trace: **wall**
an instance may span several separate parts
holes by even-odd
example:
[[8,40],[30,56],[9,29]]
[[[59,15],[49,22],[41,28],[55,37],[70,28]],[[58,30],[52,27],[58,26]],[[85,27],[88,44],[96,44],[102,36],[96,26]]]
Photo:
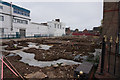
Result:
[[[14,13],[13,12],[13,8],[10,7],[10,6],[5,5],[1,4],[0,2],[0,5],[4,6],[3,7],[3,9],[2,9],[0,14],[3,16],[4,16],[4,21],[0,21],[2,23],[2,27],[1,25],[0,27],[4,28],[4,36],[2,37],[8,37],[10,35],[16,35],[16,32],[19,32],[19,29],[24,29],[22,28],[27,29],[28,25],[29,27],[30,17],[25,16]],[[13,20],[13,18],[14,17],[15,18],[22,20],[27,20],[28,22],[28,24],[15,23],[11,20]],[[13,26],[13,31],[11,31],[11,26]],[[12,18],[11,15],[11,11],[10,11],[12,9]],[[3,13],[3,14],[2,15],[2,13]]]
[[[118,11],[114,11],[115,10],[118,10],[118,3],[116,2],[105,2],[104,5],[104,13],[103,18],[104,16],[103,21],[103,30],[102,35],[107,35],[107,36],[109,40],[111,36],[112,36],[115,42],[118,31]],[[109,11],[112,10],[113,10],[113,11]]]
[[32,36],[36,35],[41,36],[49,36],[48,33],[48,26],[43,25],[36,23],[31,22],[27,28],[26,27],[27,33],[26,31],[27,35],[28,36]]
[[[117,56],[116,63],[115,62],[115,55],[116,43],[115,45],[116,38],[118,35],[118,27],[119,27],[118,23],[119,25],[118,20],[119,22],[118,16],[119,18],[118,13],[118,3],[116,2],[105,2],[104,5],[104,14],[103,18],[104,16],[103,21],[103,27],[102,25],[103,29],[102,28],[103,32],[102,30],[102,36],[105,35],[107,36],[107,42],[106,46],[105,59],[104,64],[105,62],[104,71],[106,71],[107,73],[108,67],[108,62],[109,50],[109,46],[110,48],[109,43],[110,37],[114,38],[113,39],[112,46],[111,46],[110,61],[110,72],[108,72],[114,76],[116,75],[117,76],[119,76],[120,78],[120,56],[118,53]],[[116,71],[115,75],[114,74],[114,65],[116,64]]]
[[[4,5],[3,5],[0,3],[1,6],[3,6],[3,9],[0,10],[0,15],[4,16],[4,21],[0,21],[0,22],[2,26],[0,26],[0,28],[4,28],[4,33],[6,33],[10,32],[11,21],[10,16],[2,14],[2,13],[6,13],[9,14],[10,12],[10,8],[8,6]],[[0,36],[0,38],[1,38],[1,37]]]
[[[52,36],[61,36],[65,34],[65,24],[61,22],[54,21],[51,21],[47,22],[47,23],[49,27],[48,28],[48,33]],[[60,28],[60,26],[61,26],[61,27]]]

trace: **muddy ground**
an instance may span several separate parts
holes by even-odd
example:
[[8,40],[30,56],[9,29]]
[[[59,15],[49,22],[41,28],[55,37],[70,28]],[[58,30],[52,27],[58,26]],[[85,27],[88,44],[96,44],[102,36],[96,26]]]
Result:
[[[79,54],[81,54],[81,56],[87,55],[88,57],[90,52],[94,52],[96,48],[100,48],[101,47],[98,42],[97,44],[98,38],[90,37],[60,37],[56,38],[46,38],[30,39],[19,41],[15,41],[3,42],[2,44],[3,46],[7,45],[6,50],[15,50],[20,49],[24,47],[28,47],[28,42],[32,42],[37,44],[35,45],[45,44],[49,45],[53,45],[53,47],[52,47],[48,50],[39,49],[33,48],[22,50],[25,52],[30,53],[34,53],[35,55],[35,57],[34,58],[39,61],[50,61],[57,60],[62,58],[63,59],[74,60],[74,57]],[[19,61],[22,58],[19,56],[14,56],[10,57],[9,55],[8,59],[18,71],[23,76],[24,76],[31,73],[39,71],[43,72],[49,78],[73,78],[74,69],[79,65],[65,66],[59,66],[56,68],[52,67],[54,66],[41,68],[39,67],[29,66],[29,65]],[[5,67],[4,72],[4,78],[11,78],[15,77],[12,72]],[[2,53],[6,56],[11,53],[4,52]],[[14,46],[12,45],[16,44],[19,46]],[[77,61],[80,62],[81,62],[81,60]]]
[[[12,64],[21,75],[27,80],[30,80],[26,78],[31,78],[29,79],[33,78],[35,80],[39,80],[43,78],[51,79],[55,78],[57,79],[61,78],[59,79],[64,78],[62,79],[67,78],[74,78],[73,75],[74,75],[74,71],[78,65],[70,65],[72,66],[67,65],[54,67],[55,66],[46,67],[42,68],[38,67],[30,66],[29,65],[19,61],[21,58],[20,56],[14,56],[10,57],[7,57],[7,58]],[[7,80],[11,80],[13,79],[18,80],[16,76],[4,65],[4,80],[7,79]],[[36,74],[40,76],[41,77],[37,77],[33,76],[34,77],[30,76],[26,77],[27,75],[32,73],[34,74],[35,72],[39,72],[37,71],[41,72],[47,76],[42,76],[38,74]],[[4,61],[8,63],[5,58]],[[6,54],[8,53],[3,53]]]
[[[9,45],[4,49],[9,50],[17,50],[22,48],[23,47],[28,47],[28,43],[26,42],[30,42],[37,43],[36,45],[45,44],[49,45],[53,45],[53,47],[52,47],[48,50],[39,49],[33,48],[35,47],[28,49],[22,51],[29,53],[34,53],[35,55],[35,59],[39,61],[50,61],[57,60],[62,58],[63,59],[73,60],[76,55],[81,54],[81,56],[88,55],[89,55],[90,52],[94,52],[95,50],[95,48],[100,48],[100,46],[96,44],[96,39],[90,38],[81,38],[77,37],[71,38],[72,37],[66,38],[66,37],[64,38],[57,38],[41,39],[43,38],[33,40],[33,39],[26,40],[20,41],[10,41],[6,43],[3,43],[3,45]],[[14,46],[14,44],[16,44],[19,46]]]

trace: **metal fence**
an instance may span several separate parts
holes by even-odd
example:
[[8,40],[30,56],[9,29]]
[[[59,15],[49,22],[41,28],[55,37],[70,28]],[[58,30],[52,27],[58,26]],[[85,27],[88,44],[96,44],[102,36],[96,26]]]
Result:
[[119,69],[120,71],[119,66],[120,65],[119,62],[120,58],[118,57],[120,56],[119,53],[119,41],[117,36],[116,41],[114,41],[113,42],[112,37],[108,40],[110,41],[107,41],[107,37],[105,36],[104,35],[102,42],[102,47],[101,62],[101,68],[100,72],[102,73],[107,72],[116,76],[116,75],[120,75],[119,72],[120,72]]
[[[21,37],[28,38],[32,38],[35,37],[33,38],[42,37],[54,37],[54,35],[52,34],[47,34],[33,33],[28,33],[24,35],[26,36],[20,36],[22,35],[18,32],[14,33],[6,33],[2,34],[4,33],[0,34],[0,39],[10,39],[23,38]],[[64,36],[65,36],[65,34],[61,35]],[[57,36],[56,35],[56,37],[57,37]]]

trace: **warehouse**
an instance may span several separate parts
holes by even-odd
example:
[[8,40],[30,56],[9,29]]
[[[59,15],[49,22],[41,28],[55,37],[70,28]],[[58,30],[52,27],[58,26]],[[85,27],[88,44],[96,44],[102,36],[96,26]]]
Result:
[[41,37],[45,36],[43,37],[52,36],[61,36],[65,34],[65,24],[61,22],[60,23],[60,19],[56,19],[51,21],[49,21],[45,24],[46,23],[41,23],[31,22],[30,14],[30,10],[14,5],[14,4],[2,1],[0,3],[0,26],[1,24],[0,29],[0,38],[14,38],[29,37]]

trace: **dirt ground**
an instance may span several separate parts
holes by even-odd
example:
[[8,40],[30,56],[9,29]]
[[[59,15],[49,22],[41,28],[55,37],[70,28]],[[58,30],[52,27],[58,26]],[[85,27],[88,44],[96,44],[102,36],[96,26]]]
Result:
[[[99,38],[89,37],[59,37],[57,38],[46,38],[30,39],[18,41],[14,41],[12,40],[8,42],[3,42],[2,44],[3,46],[8,45],[5,49],[8,50],[14,50],[21,49],[23,47],[28,47],[28,43],[26,42],[30,42],[37,43],[37,45],[44,44],[49,45],[53,45],[53,47],[52,47],[48,50],[39,49],[33,48],[22,50],[25,52],[30,53],[34,53],[35,55],[35,57],[34,58],[39,61],[50,61],[54,60],[63,59],[74,60],[74,57],[79,54],[83,55],[81,56],[88,55],[89,55],[89,52],[94,52],[96,48],[100,48],[100,44],[98,43],[97,43]],[[22,58],[19,56],[14,56],[10,57],[10,56],[6,58],[13,64],[13,65],[18,71],[22,76],[26,76],[27,74],[34,73],[38,71],[40,71],[47,75],[47,78],[73,78],[74,74],[74,69],[79,65],[65,66],[58,66],[57,68],[53,66],[49,67],[40,68],[40,67],[29,66],[29,65],[19,61]],[[16,78],[10,70],[5,66],[4,73],[4,78]],[[2,54],[6,56],[11,53],[5,52]],[[19,46],[14,46],[12,45],[16,44]],[[81,62],[81,60],[77,61],[80,62]],[[19,47],[20,46],[22,47]]]
[[[88,55],[90,55],[87,53],[94,52],[95,50],[95,48],[100,48],[100,46],[96,44],[96,39],[92,38],[85,38],[73,37],[75,38],[71,37],[67,38],[66,37],[64,38],[55,38],[43,39],[41,38],[33,40],[33,39],[26,40],[20,41],[11,41],[3,43],[3,45],[9,45],[4,49],[9,50],[14,50],[21,49],[22,47],[28,47],[28,43],[26,42],[30,42],[37,43],[37,45],[43,44],[52,45],[54,46],[52,47],[48,50],[47,50],[32,48],[24,50],[22,51],[29,53],[34,53],[35,55],[35,59],[39,61],[50,61],[57,60],[62,58],[63,59],[73,60],[76,55],[81,54],[81,56]],[[12,45],[17,44],[19,45],[15,47]],[[19,46],[23,46],[21,47],[17,47]]]
[[[20,56],[13,56],[15,57],[11,56],[13,57],[7,57],[7,58],[12,64],[21,75],[26,79],[25,75],[26,76],[29,74],[34,73],[38,71],[39,71],[45,74],[46,76],[47,74],[46,78],[52,79],[55,78],[73,78],[74,73],[74,69],[79,65],[74,65],[68,66],[70,65],[62,66],[55,67],[53,66],[41,68],[39,67],[29,66],[29,65],[19,61],[21,58]],[[9,79],[7,80],[13,79],[18,80],[16,76],[4,65],[4,79]],[[39,79],[35,77],[28,77],[30,78],[34,78],[35,80],[39,80],[43,77],[42,76],[38,74],[40,76]],[[7,62],[5,59],[3,60],[6,62]],[[28,78],[27,80],[29,80]]]

